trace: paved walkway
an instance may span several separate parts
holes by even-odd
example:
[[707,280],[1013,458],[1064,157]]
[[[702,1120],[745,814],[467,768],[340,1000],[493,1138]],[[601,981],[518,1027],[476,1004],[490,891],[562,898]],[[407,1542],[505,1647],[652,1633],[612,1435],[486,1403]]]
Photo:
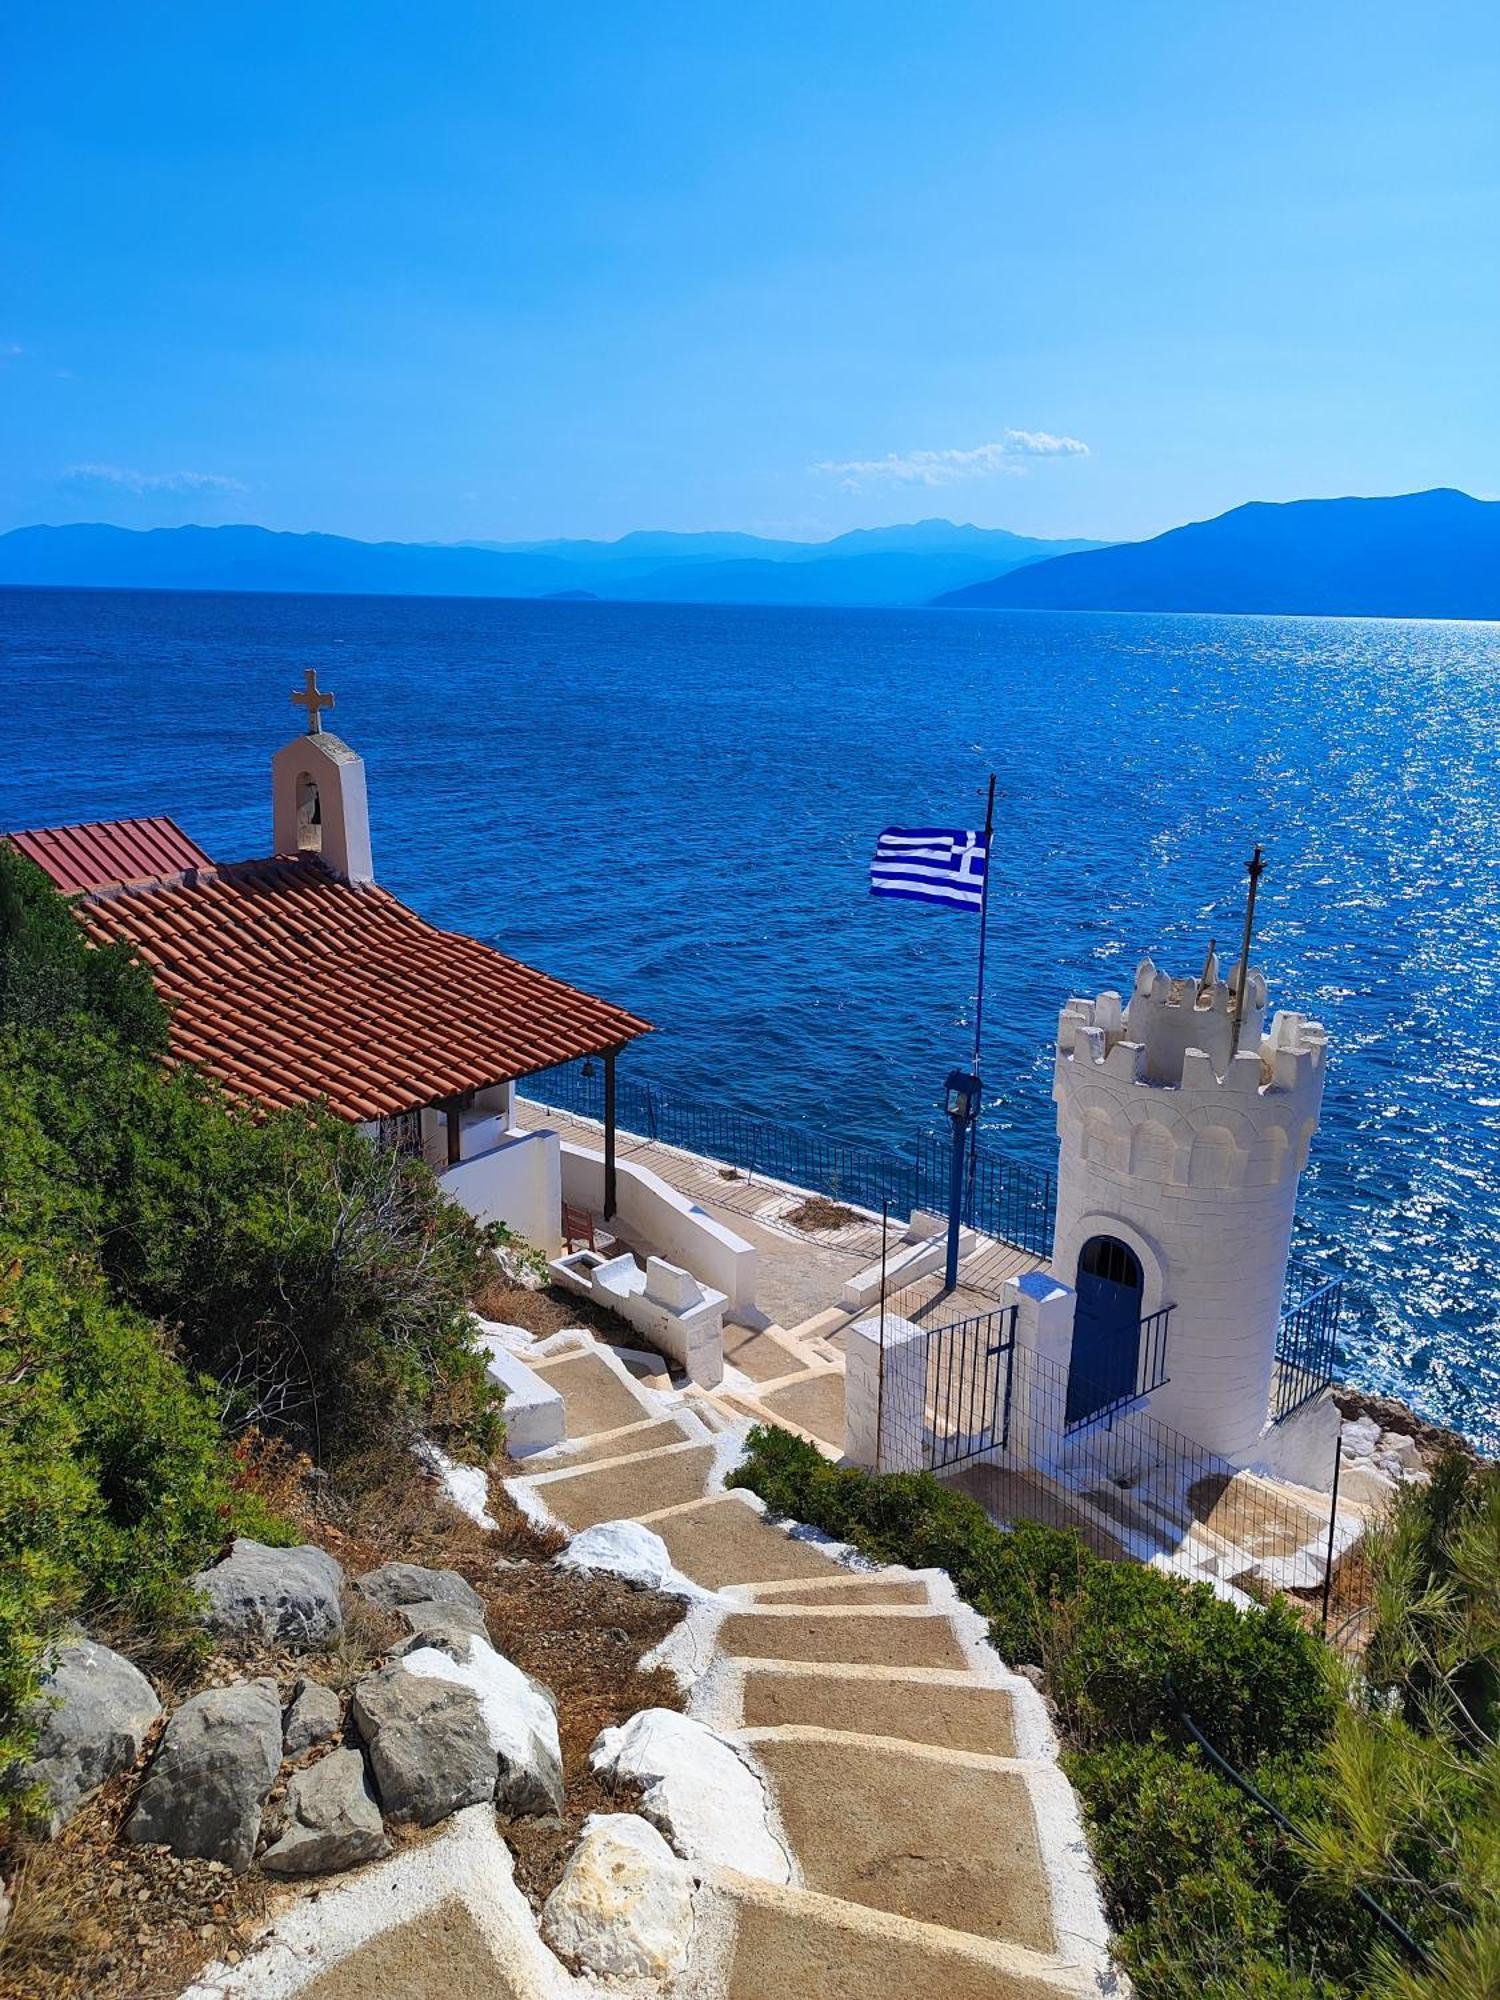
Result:
[[[809,1200],[809,1191],[774,1180],[747,1176],[738,1168],[620,1130],[617,1154],[648,1168],[755,1246],[758,1260],[757,1306],[773,1322],[793,1329],[837,1305],[845,1279],[876,1262],[882,1253],[880,1216],[850,1208],[853,1220],[838,1229],[808,1229],[789,1219]],[[992,1310],[1008,1278],[1039,1267],[1044,1260],[987,1237],[978,1237],[974,1252],[962,1262],[959,1288],[944,1298],[945,1318]],[[514,1103],[517,1122],[528,1130],[545,1125],[571,1142],[599,1150],[603,1129],[596,1123],[518,1096]],[[902,1291],[902,1309],[915,1312],[939,1296],[942,1283],[934,1277]],[[894,1256],[909,1217],[891,1215],[887,1251]]]
[[[570,1440],[508,1483],[515,1498],[573,1530],[609,1518],[640,1520],[663,1538],[676,1568],[718,1601],[696,1606],[665,1652],[691,1678],[690,1711],[724,1734],[767,1787],[775,1825],[792,1860],[792,1882],[777,1885],[709,1866],[704,1885],[728,1942],[720,1979],[698,1967],[691,1988],[740,2000],[904,2000],[924,1991],[965,2000],[1032,2000],[1106,1990],[1105,1927],[1084,1854],[1076,1808],[1037,1691],[1002,1665],[943,1573],[854,1567],[829,1545],[793,1536],[767,1520],[752,1496],[723,1490],[722,1469],[739,1454],[723,1399],[692,1391],[668,1400],[640,1388],[613,1354],[591,1344],[591,1353],[534,1364],[564,1394]],[[634,1422],[602,1434],[588,1426],[605,1372],[629,1384],[641,1407]]]

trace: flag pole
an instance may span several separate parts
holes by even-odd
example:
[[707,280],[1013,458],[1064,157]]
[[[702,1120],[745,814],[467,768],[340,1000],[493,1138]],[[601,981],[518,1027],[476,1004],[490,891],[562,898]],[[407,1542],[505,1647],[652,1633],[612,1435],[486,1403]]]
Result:
[[[977,1084],[982,1078],[982,1032],[986,963],[987,917],[996,776],[990,773],[985,826],[985,860],[980,915],[977,994],[976,1001],[973,1072]],[[976,1101],[969,1148],[969,1207],[972,1219],[974,1187],[977,1176],[977,1132],[981,1093],[976,1087]]]
[[990,855],[996,782],[995,773],[990,773],[985,828],[985,859],[980,911],[978,958],[978,981],[975,1020],[973,1075],[980,1076],[987,928],[987,912],[990,877]]
[[[996,778],[993,772],[990,777],[984,834],[984,870],[981,893],[977,991],[975,1009],[973,1066],[967,1078],[959,1071],[950,1076],[949,1112],[953,1127],[944,1288],[949,1293],[956,1286],[966,1178],[968,1186],[968,1206],[972,1214],[974,1184],[977,1172],[977,1130],[981,1093],[979,1069],[981,1055],[990,851]],[[953,1093],[955,1085],[962,1093],[961,1099]]]

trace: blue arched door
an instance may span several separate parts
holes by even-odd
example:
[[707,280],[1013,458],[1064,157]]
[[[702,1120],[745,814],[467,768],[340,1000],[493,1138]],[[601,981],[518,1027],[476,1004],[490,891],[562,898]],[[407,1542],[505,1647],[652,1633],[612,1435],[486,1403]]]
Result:
[[1134,1393],[1138,1371],[1143,1277],[1140,1261],[1126,1244],[1106,1235],[1089,1238],[1080,1252],[1076,1277],[1076,1303],[1065,1422],[1074,1424]]

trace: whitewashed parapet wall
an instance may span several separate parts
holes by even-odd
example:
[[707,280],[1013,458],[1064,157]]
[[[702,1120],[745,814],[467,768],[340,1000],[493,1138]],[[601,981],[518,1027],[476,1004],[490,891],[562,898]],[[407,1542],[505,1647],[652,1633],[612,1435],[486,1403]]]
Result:
[[1140,965],[1128,1007],[1114,991],[1068,1002],[1060,1017],[1054,1082],[1059,1138],[1057,1215],[1052,1272],[1063,1284],[1074,1284],[1080,1250],[1093,1235],[1112,1235],[1136,1251],[1144,1272],[1143,1314],[1174,1304],[1168,1351],[1170,1382],[1151,1398],[1151,1415],[1227,1458],[1245,1459],[1265,1427],[1298,1181],[1319,1119],[1327,1052],[1325,1029],[1298,1013],[1281,1011],[1263,1033],[1267,996],[1265,976],[1250,969],[1240,1052],[1231,1056],[1231,979],[1173,979],[1147,959]]

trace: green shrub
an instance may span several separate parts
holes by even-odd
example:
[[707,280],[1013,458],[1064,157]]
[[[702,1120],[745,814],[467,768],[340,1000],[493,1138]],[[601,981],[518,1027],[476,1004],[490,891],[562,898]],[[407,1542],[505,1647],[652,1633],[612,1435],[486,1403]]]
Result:
[[1095,1561],[1087,1567],[1076,1597],[1057,1601],[1043,1663],[1070,1734],[1083,1748],[1105,1741],[1142,1740],[1163,1732],[1183,1737],[1178,1711],[1184,1707],[1222,1756],[1242,1767],[1279,1752],[1309,1748],[1328,1733],[1334,1709],[1321,1643],[1280,1600],[1263,1609],[1242,1610],[1219,1599],[1207,1584],[1189,1583],[1132,1564]]
[[1212,1591],[1138,1566],[1096,1559],[1075,1533],[1026,1522],[1003,1530],[974,1501],[947,1488],[930,1474],[877,1475],[831,1465],[814,1446],[783,1432],[758,1426],[749,1433],[746,1459],[733,1481],[753,1488],[774,1512],[810,1522],[879,1560],[945,1568],[966,1600],[989,1620],[992,1641],[1003,1658],[1042,1665],[1071,1737],[1082,1747],[1113,1740],[1143,1740],[1165,1730],[1182,1737],[1178,1697],[1222,1754],[1240,1763],[1313,1743],[1327,1732],[1333,1712],[1319,1642],[1281,1605],[1244,1612],[1216,1598]]
[[124,1046],[143,1053],[161,1053],[167,1042],[167,1018],[147,970],[123,942],[94,949],[43,871],[0,839],[0,1024],[54,1029],[72,1018],[102,1028]]
[[426,1166],[378,1148],[351,1126],[311,1107],[256,1117],[190,1071],[165,1072],[101,1035],[71,1030],[58,1034],[14,1031],[0,1045],[0,1217],[27,1233],[65,1234],[97,1256],[118,1295],[173,1330],[191,1363],[218,1381],[226,1421],[280,1429],[323,1458],[420,1424],[437,1404],[445,1440],[462,1454],[493,1452],[500,1438],[499,1400],[473,1348],[468,1299],[491,1265],[487,1235],[442,1194]]
[[239,1523],[212,1399],[167,1351],[155,1329],[139,1315],[111,1303],[102,1280],[79,1259],[0,1237],[0,1597],[0,1773],[25,1756],[35,1733],[31,1712],[45,1649],[67,1616],[107,1616],[111,1625],[155,1640],[181,1631],[192,1609],[183,1578],[216,1557]]

